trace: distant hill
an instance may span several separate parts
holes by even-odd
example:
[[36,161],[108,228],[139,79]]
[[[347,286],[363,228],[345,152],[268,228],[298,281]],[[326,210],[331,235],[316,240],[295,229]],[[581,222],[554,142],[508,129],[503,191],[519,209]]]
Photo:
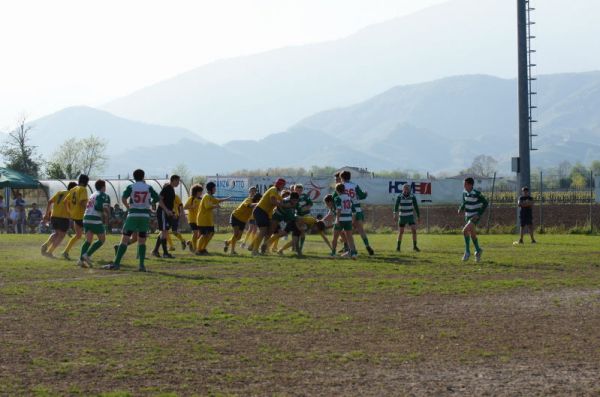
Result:
[[[104,174],[124,174],[137,167],[144,167],[151,175],[163,175],[183,162],[195,175],[225,173],[244,168],[331,166],[356,165],[374,170],[389,169],[408,169],[435,172],[443,171],[452,172],[467,167],[475,156],[483,153],[499,159],[502,173],[509,173],[510,157],[517,154],[517,80],[481,75],[451,77],[424,83],[394,87],[365,101],[349,106],[319,112],[291,126],[287,130],[259,140],[240,140],[218,145],[205,141],[186,130],[142,124],[115,117],[105,112],[87,108],[71,108],[35,122],[34,142],[39,144],[40,140],[55,142],[60,132],[60,141],[69,136],[85,136],[92,132],[110,141],[110,160]],[[600,157],[600,72],[546,75],[539,76],[535,133],[534,146],[540,149],[531,155],[534,166],[552,166],[563,160],[588,163]]]
[[83,106],[79,107],[70,107],[32,122],[32,143],[37,145],[40,153],[47,157],[66,140],[72,138],[84,138],[93,134],[108,141],[108,153],[114,153],[123,152],[139,146],[158,146],[178,141],[182,139],[188,139],[202,143],[207,141],[190,131],[177,127],[169,127],[136,122],[115,116],[105,111]]
[[[104,108],[115,114],[131,119],[166,125],[180,126],[196,132],[212,141],[221,143],[234,139],[257,139],[287,128],[302,119],[324,109],[348,106],[367,99],[393,86],[434,80],[447,76],[471,74],[485,74],[509,78],[516,77],[516,2],[507,0],[451,0],[413,14],[368,27],[344,39],[316,44],[280,49],[260,54],[223,60],[200,67],[108,103]],[[546,73],[600,69],[600,52],[590,50],[596,47],[595,37],[600,37],[600,26],[594,18],[600,14],[600,3],[588,0],[570,0],[567,7],[564,0],[542,0],[534,2],[537,38],[533,44],[537,50],[536,61]],[[443,106],[443,97],[437,101]]]
[[[271,135],[257,143],[231,142],[224,146],[229,149],[256,147],[263,162],[267,153],[280,153],[285,148],[297,148],[302,152],[301,159],[289,160],[305,164],[357,165],[377,169],[403,168],[426,171],[455,170],[466,167],[476,155],[487,154],[496,157],[507,172],[511,156],[517,155],[517,84],[515,79],[502,79],[490,76],[473,75],[451,77],[426,83],[395,87],[366,101],[351,106],[318,113],[299,122],[283,133]],[[600,105],[600,72],[540,76],[538,82],[538,110],[534,116],[539,120],[534,131],[540,136],[534,139],[534,146],[540,149],[532,154],[533,165],[548,166],[556,164],[562,160],[588,162],[597,158],[600,151],[600,115],[596,110]],[[281,159],[278,165],[289,165]],[[276,155],[270,155],[274,162]]]

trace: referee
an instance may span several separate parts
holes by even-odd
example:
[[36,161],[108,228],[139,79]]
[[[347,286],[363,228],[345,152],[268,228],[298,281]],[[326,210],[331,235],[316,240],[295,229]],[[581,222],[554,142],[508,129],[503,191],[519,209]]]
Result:
[[159,249],[162,245],[163,253],[162,258],[175,258],[168,252],[167,245],[167,240],[168,232],[174,219],[175,188],[179,186],[180,178],[177,174],[170,177],[170,182],[164,185],[159,195],[160,197],[159,206],[156,213],[157,217],[158,226],[160,233],[153,251],[152,250],[152,255],[156,257],[161,257]]

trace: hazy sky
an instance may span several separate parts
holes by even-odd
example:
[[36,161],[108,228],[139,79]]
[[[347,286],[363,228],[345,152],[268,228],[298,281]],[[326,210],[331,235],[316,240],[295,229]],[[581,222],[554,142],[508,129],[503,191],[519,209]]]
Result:
[[412,12],[445,0],[152,0],[20,0],[0,2],[0,47],[3,51],[0,66],[0,130],[12,126],[18,115],[24,112],[33,119],[71,105],[86,105],[95,106],[148,85],[220,58],[249,54],[285,46],[316,42],[344,37],[365,26]]

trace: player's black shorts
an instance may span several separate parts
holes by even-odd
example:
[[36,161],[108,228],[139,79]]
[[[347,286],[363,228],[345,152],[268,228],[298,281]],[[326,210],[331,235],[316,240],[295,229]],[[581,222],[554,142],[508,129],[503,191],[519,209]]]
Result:
[[201,235],[205,235],[207,234],[214,233],[215,231],[215,227],[213,226],[200,226],[198,227]]
[[174,231],[172,232],[177,232],[179,227],[179,219],[175,218],[173,218],[170,222],[170,230]]
[[[122,234],[126,236],[130,237],[132,236],[134,232],[130,230],[123,230]],[[146,238],[147,236],[147,232],[137,232],[139,238]]]
[[290,233],[291,232],[293,236],[299,236],[301,235],[301,231],[300,230],[297,226],[296,221],[290,221],[292,222],[287,222],[284,230],[288,233]]
[[159,208],[156,213],[158,226],[158,230],[162,231],[166,231],[170,229],[172,224],[172,219],[168,216],[166,214],[162,209],[163,208]]
[[520,224],[522,227],[527,226],[531,226],[533,222],[532,218],[532,214],[531,212],[529,213],[520,214]]
[[199,228],[196,223],[189,223],[189,225],[192,231],[200,230],[199,229]]
[[74,220],[73,218],[73,222],[78,225],[78,226],[83,227],[83,219],[79,220]]
[[68,231],[70,226],[70,222],[68,218],[55,217],[51,217],[51,225],[53,229],[59,231],[63,232],[67,232]]
[[230,224],[232,227],[236,227],[237,226],[240,230],[244,230],[246,225],[245,223],[241,221],[237,218],[235,216],[231,215],[230,220]]
[[271,223],[271,220],[268,215],[263,209],[259,207],[255,207],[254,211],[253,209],[253,214],[256,221],[257,226],[260,227],[270,227]]

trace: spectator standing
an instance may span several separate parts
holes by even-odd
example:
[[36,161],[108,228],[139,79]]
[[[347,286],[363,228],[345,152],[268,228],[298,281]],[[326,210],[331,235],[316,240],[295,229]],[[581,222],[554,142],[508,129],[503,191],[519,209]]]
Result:
[[4,233],[6,231],[7,223],[7,216],[6,210],[4,206],[4,198],[1,194],[0,197],[0,233]]
[[536,244],[536,240],[534,239],[533,214],[533,207],[534,201],[530,194],[528,187],[522,187],[522,194],[519,198],[518,203],[520,210],[520,238],[517,244],[524,244],[523,239],[526,228],[530,234],[531,242],[532,243]]

